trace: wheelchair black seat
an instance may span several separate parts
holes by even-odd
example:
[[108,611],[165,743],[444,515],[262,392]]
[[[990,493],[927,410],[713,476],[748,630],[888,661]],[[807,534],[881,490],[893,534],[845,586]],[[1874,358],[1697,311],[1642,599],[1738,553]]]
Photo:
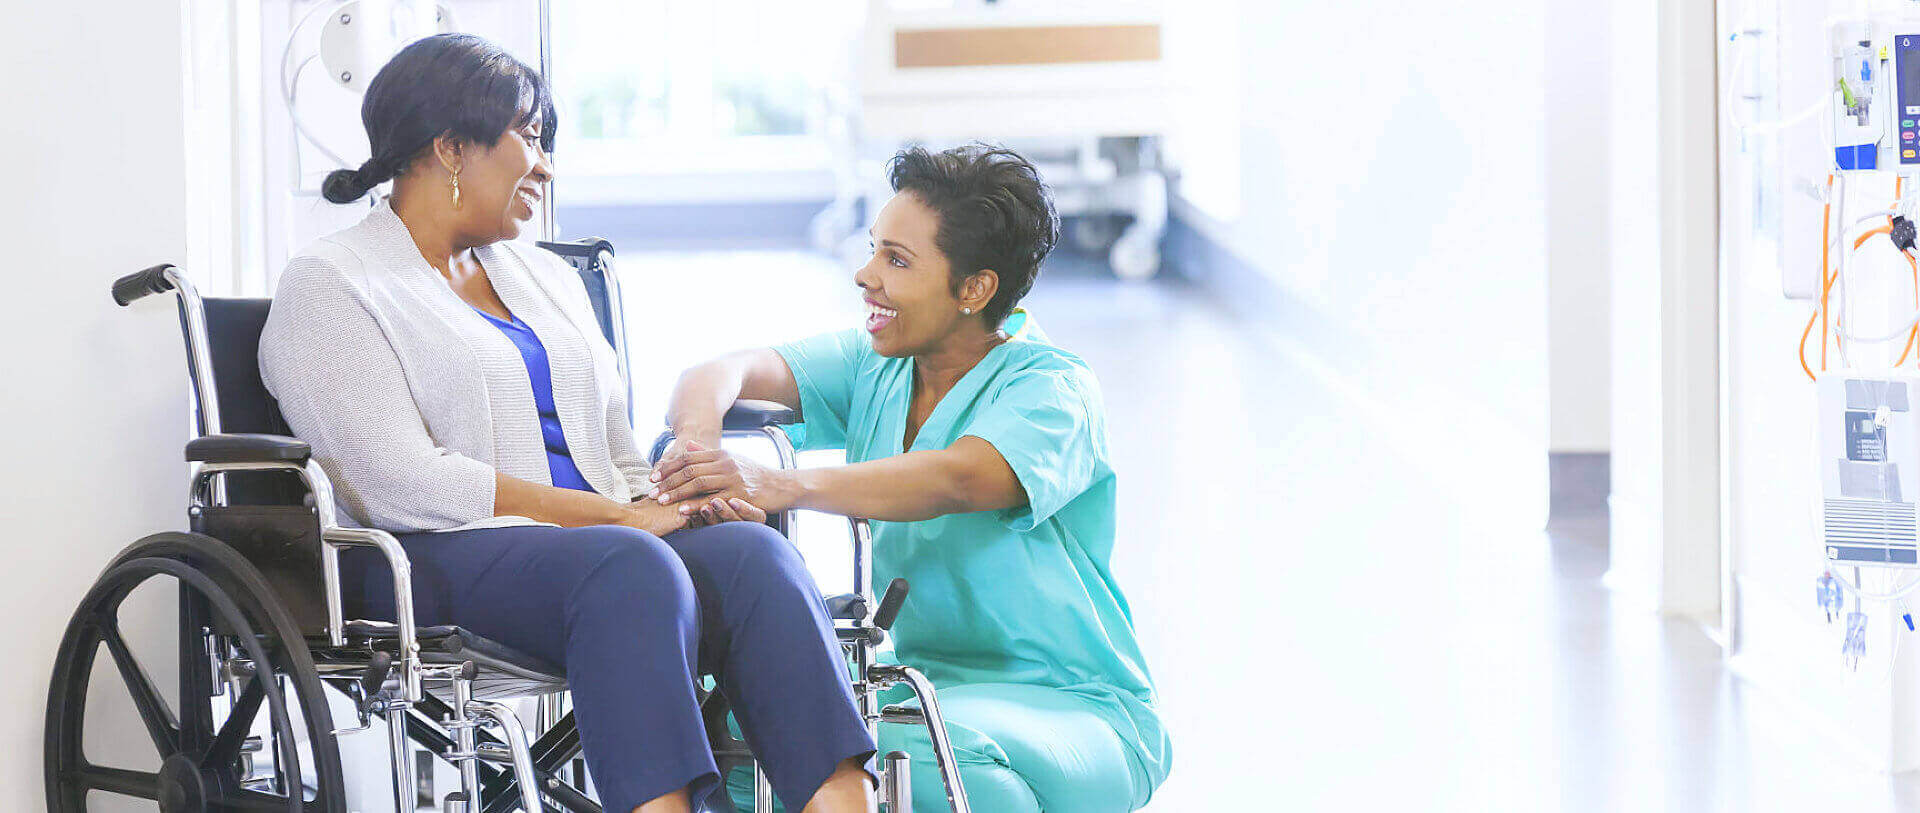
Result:
[[[457,664],[471,660],[480,670],[472,685],[477,699],[506,699],[566,691],[565,675],[561,669],[540,659],[457,626],[418,627],[416,637],[423,663]],[[384,622],[350,621],[344,627],[349,644],[366,644],[375,649],[397,650],[398,627]]]

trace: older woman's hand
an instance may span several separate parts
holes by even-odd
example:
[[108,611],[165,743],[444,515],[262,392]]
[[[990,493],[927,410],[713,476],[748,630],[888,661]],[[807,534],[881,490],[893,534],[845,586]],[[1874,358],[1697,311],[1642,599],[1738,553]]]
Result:
[[[790,507],[795,498],[792,480],[788,472],[768,468],[750,460],[736,457],[722,450],[705,448],[696,442],[690,442],[683,454],[658,461],[650,477],[656,484],[654,500],[663,505],[673,505],[701,498],[738,499],[763,512],[780,511]],[[680,510],[690,514],[700,510],[696,505],[681,505]]]
[[644,499],[630,504],[626,509],[626,516],[619,524],[639,529],[661,537],[688,526],[689,522],[688,512],[681,510],[681,506],[668,505]]

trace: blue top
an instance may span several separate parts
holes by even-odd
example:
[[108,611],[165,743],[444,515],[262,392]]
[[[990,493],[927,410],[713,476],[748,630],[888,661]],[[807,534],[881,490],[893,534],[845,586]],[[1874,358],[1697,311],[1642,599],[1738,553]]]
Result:
[[592,492],[593,488],[586,481],[571,456],[555,406],[550,367],[544,346],[532,329],[515,317],[509,322],[476,307],[474,310],[499,329],[515,346],[523,358],[532,388],[549,465],[551,484],[556,487]]

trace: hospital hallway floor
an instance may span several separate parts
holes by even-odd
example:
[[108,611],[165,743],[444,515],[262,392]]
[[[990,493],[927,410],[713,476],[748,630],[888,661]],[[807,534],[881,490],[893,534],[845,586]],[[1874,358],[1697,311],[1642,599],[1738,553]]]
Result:
[[[1662,619],[1603,587],[1608,551],[1605,513],[1563,516],[1542,531],[1536,510],[1515,504],[1507,485],[1535,476],[1477,460],[1444,432],[1408,431],[1402,406],[1310,349],[1317,343],[1277,320],[1249,320],[1205,288],[1172,276],[1134,285],[1115,281],[1093,262],[1053,260],[1025,305],[1057,343],[1087,358],[1103,383],[1122,498],[1114,573],[1129,597],[1174,744],[1172,775],[1148,808],[1169,813],[1217,810],[1444,810],[1517,811],[1894,810],[1920,807],[1920,779],[1860,769],[1727,670],[1718,646],[1690,622]],[[639,415],[659,415],[674,372],[723,350],[857,325],[863,313],[847,270],[829,259],[792,251],[636,253],[623,257]],[[844,585],[844,525],[813,517],[796,534],[825,590]]]

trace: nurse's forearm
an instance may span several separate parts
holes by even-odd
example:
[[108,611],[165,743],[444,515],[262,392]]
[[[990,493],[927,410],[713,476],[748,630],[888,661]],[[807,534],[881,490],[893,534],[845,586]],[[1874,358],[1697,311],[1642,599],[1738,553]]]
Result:
[[715,446],[719,439],[724,416],[735,400],[745,398],[776,401],[790,408],[798,409],[798,390],[784,361],[771,348],[757,348],[728,354],[689,369],[681,375],[670,398],[666,423],[678,436]]
[[928,456],[931,452],[914,452],[881,460],[844,466],[793,470],[786,473],[793,483],[795,507],[842,515],[889,521],[918,521],[964,511],[958,485],[937,466],[913,458]]
[[724,414],[740,394],[745,372],[727,356],[685,370],[678,380],[671,395],[666,419],[668,427],[679,437],[717,446]]
[[794,507],[885,521],[919,521],[951,514],[1014,508],[1026,504],[1026,495],[1009,467],[990,445],[976,438],[966,437],[947,450],[913,452],[854,465],[783,471]]

